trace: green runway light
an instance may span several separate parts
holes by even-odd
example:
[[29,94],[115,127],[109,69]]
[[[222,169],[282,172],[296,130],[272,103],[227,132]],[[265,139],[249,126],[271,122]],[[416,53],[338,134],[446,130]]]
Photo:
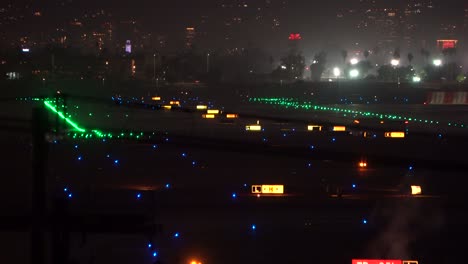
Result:
[[[387,114],[370,112],[351,110],[343,108],[333,107],[326,107],[318,105],[314,105],[309,102],[305,102],[301,103],[290,98],[260,98],[249,98],[249,102],[253,102],[281,106],[287,108],[302,109],[309,110],[311,109],[316,110],[337,112],[340,113],[352,113],[356,115],[366,116],[370,116],[379,117],[380,119],[399,120],[406,120],[410,121],[423,123],[428,124],[439,125],[439,121],[413,118],[404,116],[400,116]],[[466,124],[460,124],[451,122],[447,122],[447,126],[451,126],[465,128]],[[343,116],[348,116],[345,114],[343,114]]]
[[70,118],[65,117],[63,113],[59,111],[53,106],[48,102],[46,101],[44,101],[44,105],[55,113],[60,117],[63,119],[70,125],[77,130],[81,132],[85,132],[86,130],[80,127],[75,123],[69,119]]

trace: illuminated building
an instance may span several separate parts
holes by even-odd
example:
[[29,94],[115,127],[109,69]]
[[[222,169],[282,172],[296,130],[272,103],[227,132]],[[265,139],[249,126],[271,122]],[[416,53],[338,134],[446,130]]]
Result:
[[288,37],[288,41],[290,49],[294,52],[297,52],[299,49],[299,44],[302,39],[302,36],[298,33],[290,33]]
[[185,44],[186,48],[190,48],[189,49],[193,47],[193,43],[196,36],[196,32],[194,27],[188,27],[186,28],[185,37]]
[[132,51],[132,47],[131,42],[130,40],[126,40],[125,48],[125,52],[127,53],[131,53]]

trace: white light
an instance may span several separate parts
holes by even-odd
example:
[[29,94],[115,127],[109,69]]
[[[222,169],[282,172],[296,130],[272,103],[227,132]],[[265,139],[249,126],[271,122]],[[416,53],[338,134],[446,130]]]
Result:
[[396,59],[392,59],[391,61],[391,65],[394,66],[394,67],[399,65],[400,61]]
[[286,69],[286,66],[285,65],[281,65],[281,69]]
[[339,77],[341,73],[341,70],[337,67],[336,66],[333,70],[333,74],[335,77]]
[[440,59],[435,59],[434,61],[433,59],[433,64],[436,66],[441,66],[442,64],[442,60]]
[[22,48],[22,52],[28,53],[29,51],[30,53],[30,49],[28,48]]
[[350,61],[351,64],[354,65],[358,63],[360,61],[356,58],[352,58]]
[[359,76],[359,71],[357,69],[354,69],[350,70],[349,74],[351,78],[355,78]]
[[421,81],[421,78],[418,76],[413,76],[412,80],[414,80],[412,81],[416,83]]

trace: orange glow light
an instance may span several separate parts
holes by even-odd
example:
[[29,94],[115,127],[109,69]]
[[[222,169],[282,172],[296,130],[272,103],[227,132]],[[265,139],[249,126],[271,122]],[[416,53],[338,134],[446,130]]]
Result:
[[170,101],[170,105],[178,105],[181,103],[178,101]]
[[360,168],[364,168],[367,167],[367,163],[362,161],[360,162],[358,163],[360,164],[358,164]]
[[161,97],[157,96],[155,96],[151,98],[153,101],[157,101],[161,100]]
[[171,105],[164,105],[163,108],[166,109],[170,110],[172,107]]

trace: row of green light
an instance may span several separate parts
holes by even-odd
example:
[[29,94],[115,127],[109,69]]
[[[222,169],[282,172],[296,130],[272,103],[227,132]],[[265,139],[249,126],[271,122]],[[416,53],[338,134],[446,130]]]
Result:
[[[383,118],[395,120],[406,120],[416,122],[432,124],[439,124],[439,121],[425,119],[421,119],[403,116],[362,111],[351,110],[342,108],[334,107],[329,107],[317,105],[314,105],[309,102],[305,102],[301,103],[291,98],[250,98],[249,101],[254,102],[274,105],[278,105],[283,107],[288,108],[311,110],[329,111],[345,113],[343,116],[347,116],[346,112],[347,113],[356,115],[376,117],[383,119]],[[447,125],[450,126],[465,128],[465,124],[460,124],[452,122],[448,122]]]
[[81,128],[78,124],[67,117],[61,112],[57,110],[56,106],[52,105],[50,101],[44,101],[44,105],[49,109],[55,113],[61,118],[74,128],[75,128],[76,132],[73,132],[66,134],[74,139],[102,139],[107,138],[111,139],[115,138],[120,139],[128,138],[133,139],[141,139],[145,138],[150,139],[155,135],[155,132],[150,133],[136,132],[132,132],[124,133],[126,132],[116,133],[111,133],[105,132],[95,129],[91,130],[87,130],[83,128]]
[[77,123],[74,122],[67,117],[61,112],[56,109],[56,107],[51,104],[47,101],[44,101],[44,105],[49,109],[53,111],[55,113],[61,118],[64,120],[70,125],[78,131],[80,132],[84,132],[87,131],[83,128],[79,127]]
[[[115,134],[111,133],[105,133],[98,130],[91,130],[92,133],[68,133],[67,135],[72,137],[74,139],[80,138],[81,139],[105,138],[113,139],[114,138],[118,139],[129,138],[141,139],[146,138],[151,139],[152,135],[149,135],[142,132],[138,133],[128,132],[130,133],[123,133],[125,132]],[[153,135],[155,135],[154,131]]]

